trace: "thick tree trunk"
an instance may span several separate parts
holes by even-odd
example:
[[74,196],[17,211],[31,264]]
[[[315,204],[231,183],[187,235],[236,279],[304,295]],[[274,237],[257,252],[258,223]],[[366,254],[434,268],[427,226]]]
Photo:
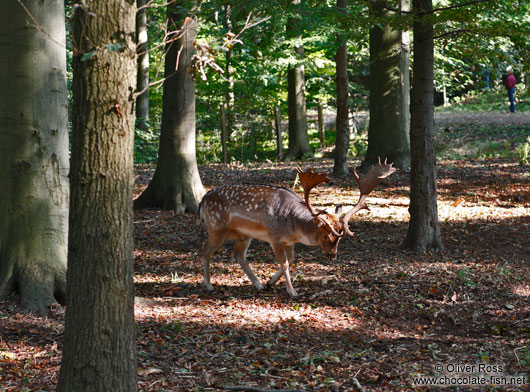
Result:
[[[178,213],[198,211],[198,205],[204,194],[204,189],[199,174],[196,159],[195,136],[195,83],[190,73],[190,62],[193,55],[196,32],[196,21],[192,18],[186,19],[186,11],[178,12],[172,6],[168,6],[168,31],[178,31],[183,29],[179,39],[168,44],[166,49],[165,68],[165,77],[163,97],[162,120],[157,168],[147,189],[135,200],[134,207],[138,209],[149,207],[157,207],[167,210],[174,210]],[[178,59],[178,66],[175,70]]]
[[[306,155],[312,155],[312,151],[309,142],[307,126],[305,90],[305,72],[304,65],[300,62],[304,60],[304,49],[301,44],[295,48],[295,53],[297,58],[300,63],[296,65],[288,71],[288,129],[289,143],[288,150],[283,159],[287,161],[303,158]],[[299,31],[300,29],[298,20],[290,19],[287,25],[287,36],[290,38],[300,37]],[[296,7],[300,4],[301,0],[292,0],[292,4]]]
[[61,303],[65,302],[68,223],[68,133],[64,1],[52,0],[45,2],[31,0],[24,2],[27,9],[39,24],[35,23],[17,1],[7,1],[0,13],[0,137],[0,180],[2,187],[0,194],[0,298],[18,290],[21,308],[44,314],[48,313],[48,307],[55,299]]
[[[379,157],[388,158],[390,162],[394,162],[397,167],[406,168],[410,167],[410,143],[409,139],[410,127],[410,114],[409,107],[410,93],[409,58],[409,33],[392,29],[387,23],[384,28],[374,27],[370,32],[370,118],[368,134],[368,150],[362,166],[371,166],[377,162]],[[378,17],[391,17],[395,13],[375,4],[372,12]],[[402,11],[408,11],[410,7],[409,0],[401,0],[401,7]]]
[[[434,143],[434,120],[433,47],[433,24],[425,18],[419,18],[414,23],[414,38],[413,87],[411,97],[411,130],[410,134],[411,150],[411,181],[410,204],[410,220],[405,245],[417,252],[422,252],[430,248],[442,248],[442,243],[438,219],[436,173],[436,161]],[[423,11],[429,12],[432,8],[432,0],[413,0],[413,10],[417,13]]]
[[139,10],[136,16],[136,28],[137,50],[138,55],[137,60],[137,92],[142,93],[136,97],[136,111],[137,127],[142,130],[148,130],[149,112],[149,59],[148,44],[147,21],[147,0],[137,0],[137,6]]
[[132,208],[133,186],[134,93],[136,86],[136,61],[134,35],[136,4],[127,0],[86,0],[86,6],[77,8],[74,15],[74,41],[76,45],[73,61],[73,131],[70,181],[71,190],[70,226],[67,283],[67,301],[63,357],[57,390],[66,392],[137,391],[137,374],[134,316],[133,255],[133,212]]
[[[347,43],[345,37],[339,37],[342,41],[336,53],[336,79],[337,101],[336,126],[336,139],[334,163],[333,175],[338,176],[348,175],[348,161],[347,157],[349,148],[349,121],[348,98],[348,84],[347,61]],[[337,8],[346,14],[347,8],[347,0],[337,0]]]

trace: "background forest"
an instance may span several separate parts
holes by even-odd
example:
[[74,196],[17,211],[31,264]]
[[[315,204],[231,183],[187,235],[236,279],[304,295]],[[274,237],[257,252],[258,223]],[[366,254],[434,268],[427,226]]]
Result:
[[[336,109],[335,72],[335,54],[340,43],[339,32],[347,40],[348,56],[348,88],[352,133],[351,156],[365,155],[367,140],[366,136],[370,73],[369,29],[388,22],[369,13],[369,3],[355,2],[348,4],[348,18],[344,21],[334,2],[306,1],[295,9],[290,2],[249,2],[235,6],[225,3],[206,2],[199,5],[197,12],[199,19],[197,44],[203,65],[196,76],[197,156],[199,163],[222,162],[221,139],[221,105],[226,104],[230,130],[229,156],[232,163],[266,159],[275,160],[276,148],[274,133],[275,108],[279,105],[283,120],[287,119],[287,71],[301,60],[294,55],[293,48],[302,43],[305,51],[306,97],[309,120],[310,142],[315,152],[320,146],[317,121],[317,104],[321,102],[327,115],[326,145],[334,145],[334,114]],[[529,45],[519,32],[526,20],[526,8],[513,2],[496,2],[493,8],[489,3],[449,11],[435,19],[435,105],[476,103],[475,109],[491,111],[506,111],[504,81],[506,66],[513,65],[518,79],[517,94],[524,110],[528,102]],[[149,77],[154,86],[150,90],[149,127],[143,130],[136,128],[135,158],[138,163],[155,162],[161,118],[162,87],[166,14],[161,2],[153,1],[147,11],[149,46]],[[289,39],[284,32],[289,21],[304,27],[301,36]],[[438,2],[437,7],[448,6],[449,2]],[[283,144],[287,148],[287,135],[284,131]],[[390,20],[395,24],[407,22]],[[207,66],[214,61],[215,67]]]

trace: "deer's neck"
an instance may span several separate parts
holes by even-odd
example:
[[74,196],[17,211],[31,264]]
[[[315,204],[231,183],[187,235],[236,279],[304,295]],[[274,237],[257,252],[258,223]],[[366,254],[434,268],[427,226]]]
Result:
[[311,246],[319,246],[319,231],[316,224],[314,223],[312,215],[308,213],[304,213],[296,219],[297,232],[299,236],[298,242]]

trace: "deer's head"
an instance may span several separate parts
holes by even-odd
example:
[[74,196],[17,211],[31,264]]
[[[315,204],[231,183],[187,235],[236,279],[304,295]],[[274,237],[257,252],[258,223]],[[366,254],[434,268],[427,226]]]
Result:
[[297,168],[301,184],[304,190],[304,197],[306,206],[313,216],[313,220],[318,230],[319,243],[324,252],[330,260],[335,260],[337,256],[338,245],[341,239],[346,235],[353,236],[349,228],[349,221],[354,214],[363,209],[369,209],[366,205],[366,199],[368,195],[377,185],[382,179],[387,177],[397,170],[391,164],[387,164],[386,159],[383,165],[379,159],[379,163],[372,168],[365,177],[361,179],[356,172],[354,167],[353,172],[354,180],[358,184],[360,191],[360,196],[358,202],[350,209],[342,214],[340,205],[336,207],[335,213],[331,213],[325,210],[315,209],[311,204],[309,197],[310,191],[317,185],[330,180],[327,175],[320,173],[315,173],[310,169],[303,171],[299,168]]

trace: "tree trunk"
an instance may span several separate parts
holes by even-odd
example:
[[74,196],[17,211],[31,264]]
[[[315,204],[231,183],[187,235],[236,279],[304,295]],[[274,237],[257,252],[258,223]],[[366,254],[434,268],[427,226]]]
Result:
[[[234,70],[232,65],[233,51],[232,47],[229,47],[226,52],[225,57],[226,55],[225,75],[226,79],[226,93],[225,97],[226,103],[226,112],[227,134],[227,141],[230,140],[232,131],[234,107],[235,98],[234,93],[234,78],[233,76]],[[224,8],[225,10],[224,26],[228,34],[232,32],[232,9],[230,4],[225,4]]]
[[137,54],[138,54],[137,61],[138,66],[137,73],[137,91],[141,94],[136,97],[136,111],[137,127],[144,131],[148,130],[149,112],[149,61],[147,23],[147,0],[137,0],[137,6],[139,10],[136,16],[136,24]]
[[[135,208],[157,207],[166,210],[173,210],[178,213],[198,211],[198,205],[205,192],[199,174],[196,159],[195,136],[195,83],[190,72],[190,64],[193,54],[196,35],[196,21],[192,18],[186,19],[186,11],[179,12],[176,7],[169,5],[168,10],[168,31],[179,32],[179,38],[173,42],[168,43],[166,48],[165,69],[165,77],[163,97],[162,120],[157,168],[148,187],[133,204]],[[184,32],[180,33],[181,28]]]
[[73,61],[73,106],[72,119],[71,198],[67,285],[68,294],[65,321],[64,349],[57,391],[106,391],[137,391],[137,373],[134,316],[133,253],[133,212],[132,208],[133,186],[134,93],[136,86],[136,60],[134,40],[136,3],[126,0],[87,0],[85,6],[76,9],[73,22],[73,40],[76,44]]
[[[410,134],[411,152],[411,185],[409,214],[410,212],[410,220],[405,244],[416,252],[423,252],[429,248],[442,248],[442,244],[438,219],[436,173],[436,161],[434,145],[434,116],[433,51],[433,26],[427,17],[416,19],[414,23],[414,38],[413,87],[411,97],[411,130]],[[413,9],[415,13],[422,12],[430,12],[432,8],[432,0],[413,0]]]
[[229,163],[228,162],[227,140],[227,136],[228,130],[226,115],[226,104],[222,103],[220,107],[221,119],[221,133],[222,155],[222,162],[225,164]]
[[[18,291],[22,309],[46,314],[53,299],[65,304],[67,253],[68,219],[68,133],[64,2],[60,0],[40,1],[24,1],[28,13],[17,1],[7,1],[0,14],[0,87],[0,180],[2,184],[0,195],[0,298]],[[38,21],[39,28],[29,16],[28,12]]]
[[[336,139],[334,163],[333,175],[338,176],[348,175],[348,162],[347,158],[349,147],[349,121],[348,98],[348,85],[347,62],[347,46],[346,37],[339,37],[340,43],[336,55],[336,79],[337,101],[336,126]],[[342,12],[346,14],[347,6],[347,0],[337,0],[337,8]]]
[[276,137],[277,151],[277,155],[278,161],[280,161],[282,157],[283,153],[282,134],[281,117],[281,110],[279,106],[275,106],[275,127]]
[[320,142],[320,146],[323,151],[325,148],[325,128],[323,110],[323,106],[321,100],[318,100],[317,105],[317,110],[318,130]]
[[[304,58],[304,49],[301,44],[295,47],[295,53],[299,63],[288,71],[288,122],[289,144],[288,150],[283,159],[287,161],[303,158],[306,155],[312,155],[312,151],[309,142],[306,113],[305,88],[305,71],[302,62]],[[299,21],[291,18],[288,22],[287,27],[287,36],[292,39],[297,37],[301,40],[300,32]],[[292,4],[296,7],[300,4],[301,0],[292,0]]]
[[[409,58],[409,33],[392,29],[388,23],[383,28],[375,27],[370,30],[370,101],[369,105],[370,117],[368,136],[368,149],[362,166],[371,166],[377,162],[379,157],[388,158],[390,162],[394,162],[397,167],[406,168],[410,167],[410,143],[409,139],[410,127],[410,114],[409,107],[410,93]],[[396,17],[395,13],[375,4],[372,12],[379,17]],[[402,11],[408,11],[410,7],[409,0],[401,0],[401,7]]]

